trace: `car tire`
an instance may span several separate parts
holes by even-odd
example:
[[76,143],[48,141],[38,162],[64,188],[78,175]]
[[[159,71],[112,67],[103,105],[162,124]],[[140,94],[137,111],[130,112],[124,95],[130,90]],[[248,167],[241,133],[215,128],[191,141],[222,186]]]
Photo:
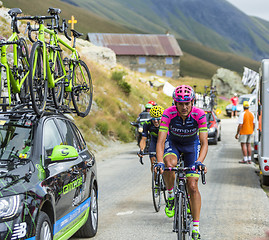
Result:
[[218,138],[216,134],[215,138],[212,143],[215,145],[219,144],[218,143]]
[[220,141],[221,141],[221,133],[219,133],[219,136],[217,140]]
[[48,240],[52,240],[53,238],[53,234],[51,222],[48,216],[45,212],[41,211],[39,214],[36,227],[36,240],[44,240],[44,239]]
[[83,238],[90,238],[95,236],[97,232],[98,224],[98,205],[97,190],[95,186],[94,185],[91,192],[90,209],[88,218],[86,222],[77,232],[74,236],[76,237]]
[[266,176],[262,175],[261,177],[261,181],[262,185],[269,186],[269,176]]

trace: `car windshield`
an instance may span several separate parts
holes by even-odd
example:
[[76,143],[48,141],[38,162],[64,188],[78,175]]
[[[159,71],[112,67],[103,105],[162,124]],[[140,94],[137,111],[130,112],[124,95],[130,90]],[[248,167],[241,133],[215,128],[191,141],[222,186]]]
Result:
[[22,159],[28,159],[31,153],[32,133],[32,123],[26,120],[22,121],[23,120],[0,120],[0,145],[1,143],[0,152],[0,160],[7,160]]
[[150,119],[151,119],[150,113],[148,112],[142,112],[140,115],[140,121],[146,121]]
[[250,98],[248,97],[240,97],[239,100],[239,104],[243,104],[244,101],[249,101]]
[[214,121],[214,118],[211,112],[206,112],[206,116],[207,122],[212,121]]

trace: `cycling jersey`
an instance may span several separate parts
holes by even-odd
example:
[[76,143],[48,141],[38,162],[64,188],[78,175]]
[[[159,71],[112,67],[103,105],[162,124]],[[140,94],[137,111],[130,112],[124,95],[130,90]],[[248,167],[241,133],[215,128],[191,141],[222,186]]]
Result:
[[169,136],[170,140],[178,144],[185,145],[193,144],[198,138],[198,132],[207,132],[207,124],[205,112],[203,110],[193,106],[190,113],[185,120],[181,118],[177,110],[176,106],[172,106],[165,110],[162,117],[159,131],[169,132]]
[[[159,131],[168,132],[167,138],[165,142],[164,157],[171,154],[176,156],[179,160],[180,153],[184,153],[184,161],[185,167],[193,167],[199,155],[200,149],[200,144],[198,136],[198,132],[207,132],[207,125],[206,116],[204,111],[198,108],[192,107],[191,111],[185,120],[181,118],[177,110],[176,106],[172,106],[165,110],[162,117]],[[187,174],[188,177],[197,177],[200,175],[195,173],[196,171],[188,171]]]
[[143,130],[142,135],[144,137],[148,137],[148,133],[153,137],[157,139],[159,130],[159,127],[155,127],[151,119],[150,121],[146,121],[143,126]]

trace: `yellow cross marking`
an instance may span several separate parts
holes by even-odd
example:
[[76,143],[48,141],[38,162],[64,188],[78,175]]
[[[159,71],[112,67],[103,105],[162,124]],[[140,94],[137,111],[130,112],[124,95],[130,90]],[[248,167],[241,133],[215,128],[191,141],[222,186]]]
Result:
[[[76,21],[73,15],[71,16],[71,20],[68,20],[68,23],[71,23],[71,29],[74,29],[74,24],[77,23],[77,19]],[[73,33],[71,33],[72,37],[71,45],[72,44],[73,46],[73,39],[74,41]]]

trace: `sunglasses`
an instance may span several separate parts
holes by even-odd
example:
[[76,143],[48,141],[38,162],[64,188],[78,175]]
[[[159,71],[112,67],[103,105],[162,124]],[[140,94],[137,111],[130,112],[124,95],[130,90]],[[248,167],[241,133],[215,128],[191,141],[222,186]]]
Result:
[[152,118],[152,120],[161,120],[161,117],[157,118]]

